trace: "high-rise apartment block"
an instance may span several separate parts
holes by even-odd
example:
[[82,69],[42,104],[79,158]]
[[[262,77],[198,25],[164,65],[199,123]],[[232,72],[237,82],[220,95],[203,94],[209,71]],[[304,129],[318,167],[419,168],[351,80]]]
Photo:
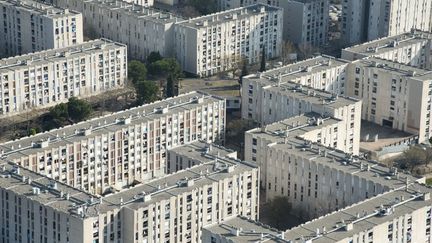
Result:
[[[153,0],[124,0],[124,2],[126,2],[141,6],[147,7],[151,7],[153,6],[155,1]],[[156,0],[158,1],[160,0]]]
[[382,59],[372,57],[355,61],[351,64],[348,72],[351,80],[348,85],[347,90],[349,96],[363,100],[362,119],[403,131],[419,135],[419,142],[427,141],[432,136],[431,117],[431,113],[432,73],[429,71]]
[[[217,145],[211,143],[207,143],[203,141],[196,141],[188,144],[170,149],[167,154],[167,173],[171,173],[186,169],[213,159],[212,156],[225,157],[237,159],[237,152]],[[209,156],[200,156],[203,154],[207,154]]]
[[[229,217],[239,215],[256,220],[258,216],[258,205],[259,191],[257,185],[260,170],[252,164],[226,157],[210,155],[198,151],[196,157],[202,156],[206,161],[195,166],[161,178],[132,186],[118,192],[99,197],[69,186],[32,171],[7,162],[0,162],[0,181],[0,241],[5,242],[74,242],[78,243],[99,242],[201,242],[201,228],[207,225],[218,223]],[[102,169],[110,171],[111,167]]]
[[43,51],[4,59],[0,59],[0,117],[17,114],[24,112],[29,112],[35,109],[51,107],[61,102],[65,102],[71,97],[86,97],[98,94],[108,90],[123,87],[127,79],[127,53],[126,46],[108,40],[100,39],[64,48]]
[[[300,64],[289,65],[279,68],[270,70],[266,72],[250,75],[243,78],[242,91],[242,118],[251,119],[262,125],[268,124],[305,113],[312,112],[332,117],[346,121],[349,127],[354,127],[360,129],[360,116],[361,102],[355,99],[337,95],[344,94],[345,86],[345,70],[348,63],[336,59],[319,57],[298,63]],[[328,90],[332,92],[324,91]]]
[[83,43],[83,29],[82,16],[80,13],[66,9],[62,9],[44,4],[40,2],[29,0],[0,0],[0,57],[6,57],[24,54],[49,49],[62,48],[72,45]]
[[283,39],[288,40],[296,44],[315,46],[319,46],[327,43],[328,39],[329,17],[329,0],[218,0],[218,7],[222,10],[226,10],[239,7],[242,7],[258,3],[267,4],[279,7],[283,9]]
[[182,66],[184,71],[203,76],[207,76],[233,69],[235,65],[243,61],[250,63],[258,63],[261,59],[262,54],[265,53],[267,59],[278,57],[281,53],[283,14],[281,9],[267,5],[261,4],[257,4],[246,7],[243,7],[196,18],[184,21],[175,25],[176,55]]
[[432,218],[431,207],[431,189],[417,183],[411,183],[404,188],[387,192],[354,205],[313,220],[283,232],[278,231],[262,224],[243,217],[232,217],[219,224],[210,225],[203,229],[203,242],[225,243],[236,242],[258,242],[263,241],[271,243],[288,242],[300,243],[305,242],[310,243],[333,242],[341,243],[352,242],[360,243],[403,242],[431,242],[431,222]]
[[130,58],[142,60],[145,60],[151,52],[158,52],[163,56],[174,56],[174,22],[182,20],[170,13],[122,1],[114,0],[93,0],[89,1],[81,0],[46,0],[54,5],[75,10],[82,13],[84,20],[84,25],[88,32],[89,36],[95,35],[123,43],[127,45]]
[[347,45],[355,44],[376,39],[383,37],[398,35],[416,29],[426,31],[431,31],[432,24],[431,20],[432,4],[430,0],[368,0],[345,0],[341,2],[343,7],[342,14],[342,36],[343,42]]
[[410,66],[426,69],[432,69],[432,33],[414,30],[410,32],[394,36],[387,37],[350,47],[342,50],[342,59],[352,61],[368,57],[375,57],[392,61],[409,65]]
[[225,101],[219,98],[195,92],[187,94],[108,115],[40,134],[5,143],[0,145],[2,158],[41,174],[45,175],[59,182],[96,194],[101,194],[122,189],[137,182],[147,180],[164,175],[166,171],[166,165],[167,149],[198,140],[223,142],[225,127]]

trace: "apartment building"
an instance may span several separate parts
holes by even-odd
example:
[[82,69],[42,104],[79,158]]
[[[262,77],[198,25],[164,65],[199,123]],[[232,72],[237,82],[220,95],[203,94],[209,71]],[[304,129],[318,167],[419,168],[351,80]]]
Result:
[[[153,6],[155,1],[153,0],[123,0],[126,2],[141,6],[147,7],[151,7]],[[156,0],[158,1],[160,0]]]
[[100,39],[64,48],[48,50],[0,60],[0,117],[19,114],[25,112],[30,112],[36,109],[51,107],[61,102],[65,102],[71,97],[86,97],[99,94],[108,90],[123,87],[127,79],[127,53],[126,46],[106,39]]
[[430,97],[432,93],[432,73],[429,71],[390,61],[372,57],[355,61],[350,66],[348,72],[352,80],[347,87],[347,95],[363,100],[362,119],[395,129],[419,135],[419,142],[427,141],[432,136],[431,131],[432,128],[430,123],[431,109]]
[[222,10],[226,10],[234,8],[247,6],[258,3],[267,4],[279,7],[283,9],[283,39],[288,40],[296,44],[301,44],[307,46],[319,46],[328,43],[329,13],[329,0],[218,0],[218,7]]
[[59,182],[96,194],[102,194],[112,191],[116,191],[135,183],[162,176],[166,173],[166,159],[167,149],[198,140],[223,142],[225,127],[225,100],[215,97],[196,92],[186,94],[86,121],[6,143],[0,145],[0,153],[3,158],[36,172],[47,176]]
[[410,66],[426,69],[432,69],[432,57],[431,53],[432,47],[432,33],[414,30],[413,31],[395,36],[387,37],[372,41],[362,44],[347,48],[342,50],[342,59],[352,61],[369,57],[375,57],[392,61],[409,65]]
[[203,242],[225,243],[232,242],[254,242],[263,241],[271,243],[284,242],[306,242],[310,243],[329,242],[343,243],[344,242],[367,243],[396,242],[431,242],[431,206],[430,189],[412,182],[406,189],[394,190],[343,209],[305,223],[281,233],[267,226],[243,217],[232,217],[219,224],[210,225],[203,229]]
[[180,22],[175,25],[176,57],[182,65],[184,71],[201,76],[208,76],[235,68],[243,61],[251,64],[259,62],[264,52],[267,59],[278,57],[281,53],[283,14],[281,9],[267,5],[260,4],[238,8],[205,16],[195,18]]
[[[189,168],[196,165],[212,160],[214,156],[221,157],[226,157],[234,159],[237,159],[237,152],[219,145],[214,144],[205,142],[201,140],[170,149],[167,153],[167,174],[172,173]],[[204,157],[203,154],[207,154],[209,156]]]
[[231,216],[239,215],[256,220],[258,218],[259,192],[257,185],[260,170],[254,165],[225,157],[214,156],[212,160],[147,183],[135,185],[121,191],[101,197],[97,197],[21,167],[4,162],[1,164],[0,179],[0,223],[0,242],[74,242],[78,243],[99,242],[201,242],[201,228],[207,225],[217,223]]
[[82,13],[84,20],[84,25],[88,32],[89,36],[98,36],[110,39],[127,45],[129,57],[133,59],[145,60],[151,52],[158,52],[163,56],[174,56],[174,23],[183,19],[178,18],[172,14],[151,8],[144,7],[139,5],[122,1],[112,0],[44,0],[50,2],[56,6],[72,9]]
[[384,37],[397,35],[411,31],[411,29],[416,29],[426,31],[431,31],[431,22],[432,2],[428,0],[394,0],[390,1],[384,0],[345,0],[341,2],[343,7],[342,14],[342,36],[343,42],[347,45],[356,44]]
[[28,0],[0,0],[0,44],[0,57],[6,57],[25,54],[49,49],[62,48],[81,43],[83,42],[83,29],[82,16],[80,13],[66,9],[57,8],[36,1]]
[[[290,65],[261,73],[249,75],[243,78],[242,91],[242,118],[247,119],[251,119],[262,125],[268,124],[305,113],[312,112],[328,116],[347,121],[354,127],[360,129],[360,117],[361,101],[347,97],[341,96],[337,94],[344,94],[345,86],[345,68],[348,63],[322,58],[316,58],[292,66]],[[322,88],[330,91],[312,88],[312,87]]]
[[329,117],[324,117],[320,114],[311,112],[283,120],[263,127],[250,130],[245,133],[245,160],[254,162],[258,164],[261,172],[260,181],[261,188],[265,190],[270,182],[267,181],[267,172],[269,167],[274,166],[273,162],[268,161],[268,152],[269,144],[279,143],[292,138],[300,138],[312,143],[316,143],[327,147],[331,147],[338,150],[358,155],[359,151],[360,134],[358,130],[351,128],[342,120]]

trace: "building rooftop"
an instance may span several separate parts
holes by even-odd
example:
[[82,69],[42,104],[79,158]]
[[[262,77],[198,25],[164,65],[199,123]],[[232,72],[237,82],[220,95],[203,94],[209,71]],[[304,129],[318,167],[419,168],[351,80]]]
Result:
[[170,152],[185,157],[192,159],[196,161],[200,161],[203,163],[213,160],[213,158],[206,155],[209,155],[223,157],[227,157],[235,159],[237,158],[237,152],[232,150],[215,144],[207,143],[204,141],[195,141],[194,143],[187,144],[170,149]]
[[398,74],[396,75],[408,76],[414,79],[424,81],[428,81],[432,80],[432,71],[419,68],[383,59],[376,57],[368,57],[354,62],[364,66],[374,67],[387,72]]
[[254,134],[258,136],[263,137],[273,142],[279,142],[284,141],[284,137],[287,133],[291,137],[302,137],[306,133],[329,126],[339,123],[341,120],[334,118],[328,117],[324,117],[320,114],[312,112],[293,117],[277,122],[267,125],[262,128],[257,128],[247,131],[247,133]]
[[93,217],[116,208],[127,207],[134,210],[145,207],[150,204],[173,197],[188,191],[192,191],[204,185],[208,185],[240,173],[257,169],[255,164],[245,162],[232,158],[214,155],[210,153],[206,153],[201,156],[207,158],[206,162],[192,167],[143,184],[136,185],[116,193],[107,195],[103,197],[95,196],[77,189],[55,181],[52,179],[10,163],[4,161],[0,161],[0,187],[11,191],[19,195],[27,197],[49,207],[62,212],[67,213],[81,217]]
[[284,237],[286,240],[299,241],[303,239],[315,243],[337,242],[372,228],[383,223],[390,222],[397,218],[413,212],[421,208],[431,205],[432,201],[430,198],[431,189],[413,182],[406,190],[406,188],[390,191],[367,200],[358,203],[341,210],[329,214],[286,231]]
[[178,24],[186,27],[197,28],[195,29],[204,28],[207,26],[213,26],[222,23],[230,21],[235,21],[239,19],[246,18],[250,17],[252,15],[256,15],[267,12],[276,11],[280,11],[280,8],[264,4],[257,4],[228,10],[215,13],[186,20]]
[[283,233],[269,226],[256,221],[239,216],[237,216],[225,220],[222,223],[210,225],[204,228],[214,234],[222,236],[226,239],[231,240],[231,242],[241,243],[260,242],[267,240],[264,242],[278,242],[282,243],[284,241],[280,241]]
[[331,242],[338,242],[364,231],[371,229],[376,226],[387,222],[391,222],[395,219],[424,207],[431,205],[432,201],[430,197],[431,189],[417,183],[412,183],[406,188],[393,190],[342,209],[297,226],[282,233],[258,222],[239,217],[231,218],[219,224],[209,226],[204,228],[214,234],[219,235],[234,242],[267,242],[271,243],[294,242],[326,243]]
[[26,0],[0,0],[0,5],[3,6],[8,6],[15,7],[17,10],[29,12],[33,14],[44,16],[51,18],[70,16],[75,15],[79,15],[80,13],[72,10],[55,7],[51,5],[48,5],[38,1]]
[[99,39],[75,45],[69,47],[56,49],[46,50],[38,52],[17,56],[8,58],[0,59],[0,72],[6,72],[12,70],[18,70],[24,68],[26,68],[30,65],[41,65],[45,63],[56,62],[54,61],[62,60],[66,57],[72,58],[99,52],[102,50],[113,50],[117,49],[121,47],[126,48],[126,45],[111,41],[107,39]]
[[10,161],[39,152],[45,151],[49,149],[62,146],[103,134],[120,130],[136,124],[140,124],[173,114],[186,110],[192,109],[219,101],[224,100],[218,97],[199,92],[193,92],[185,94],[137,107],[118,112],[78,123],[20,139],[0,144],[0,158],[6,159]]
[[387,37],[357,45],[344,49],[344,51],[361,54],[368,56],[379,55],[395,49],[402,48],[406,46],[410,46],[414,44],[424,42],[432,39],[432,33],[425,32],[416,30],[416,31],[411,32],[389,37]]
[[100,8],[109,10],[113,12],[117,12],[120,15],[127,15],[142,19],[159,23],[174,23],[178,21],[183,21],[184,19],[178,16],[176,16],[171,13],[153,8],[141,6],[133,3],[129,3],[124,1],[114,0],[87,0],[86,3],[91,4],[95,4]]

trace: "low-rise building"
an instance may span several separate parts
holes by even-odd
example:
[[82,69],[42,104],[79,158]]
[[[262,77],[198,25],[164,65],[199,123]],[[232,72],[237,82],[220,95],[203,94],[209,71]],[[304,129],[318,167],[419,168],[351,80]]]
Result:
[[0,156],[6,160],[47,176],[59,182],[96,194],[102,194],[123,189],[135,183],[166,175],[166,163],[167,149],[187,143],[199,140],[210,142],[223,142],[225,127],[225,101],[219,98],[196,92],[186,94],[111,114],[32,136],[9,142],[0,145]]
[[76,12],[68,9],[63,9],[47,5],[43,3],[31,0],[0,0],[0,57],[6,57],[25,54],[49,49],[62,48],[81,43],[83,42],[83,22],[81,13]]
[[432,128],[430,123],[431,111],[431,102],[430,97],[432,93],[432,73],[426,70],[378,58],[370,57],[352,63],[348,70],[350,81],[347,87],[347,95],[359,99],[363,100],[362,119],[370,121],[378,124],[414,134],[418,134],[420,143],[426,141],[432,136]]
[[105,39],[100,39],[64,48],[48,50],[10,58],[0,59],[0,117],[19,114],[25,112],[30,112],[36,109],[47,108],[66,101],[71,97],[77,97],[81,98],[99,94],[105,91],[123,87],[127,80],[127,50],[125,45],[113,42]]
[[201,76],[208,76],[235,68],[242,62],[246,62],[251,64],[260,62],[263,53],[267,58],[273,58],[278,57],[281,53],[283,14],[280,8],[262,4],[258,4],[234,9],[186,20],[175,25],[176,57],[182,65],[184,71]]

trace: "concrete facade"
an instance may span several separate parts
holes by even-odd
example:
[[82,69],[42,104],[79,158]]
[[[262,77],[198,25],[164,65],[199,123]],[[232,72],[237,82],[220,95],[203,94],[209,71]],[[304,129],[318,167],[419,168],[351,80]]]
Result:
[[81,98],[99,94],[105,91],[123,87],[127,81],[127,50],[125,45],[103,39],[63,48],[43,51],[34,53],[0,60],[0,109],[0,117],[4,117],[32,111],[36,109],[47,108],[62,102],[67,102],[68,98],[73,97]]
[[395,0],[391,1],[381,0],[348,0],[342,2],[343,7],[342,14],[342,36],[343,42],[347,45],[356,44],[376,39],[383,37],[392,36],[408,32],[412,29],[416,29],[430,32],[432,23],[430,18],[432,9],[432,2],[428,0]]
[[432,94],[432,75],[429,71],[377,58],[372,57],[356,61],[351,64],[348,73],[352,80],[347,87],[347,91],[349,96],[363,100],[362,119],[395,129],[419,135],[419,142],[427,141],[432,136],[431,131],[432,128],[430,123],[431,107],[430,95]]
[[223,142],[225,127],[225,101],[217,97],[209,96],[201,93],[194,92],[108,115],[73,125],[5,143],[0,145],[2,157],[24,167],[45,175],[59,182],[96,194],[101,194],[120,190],[135,183],[163,176],[166,172],[166,159],[167,149],[198,140]]
[[61,9],[30,0],[17,1],[13,0],[2,0],[0,3],[0,37],[0,57],[7,57],[51,49],[60,48],[64,48],[72,45],[81,44],[83,41],[83,21],[80,13],[67,9]]
[[258,4],[225,11],[184,21],[175,25],[176,57],[182,65],[184,71],[201,76],[208,76],[235,68],[237,64],[243,61],[251,64],[260,62],[264,50],[267,59],[278,57],[281,53],[283,14],[281,9],[262,4]]

